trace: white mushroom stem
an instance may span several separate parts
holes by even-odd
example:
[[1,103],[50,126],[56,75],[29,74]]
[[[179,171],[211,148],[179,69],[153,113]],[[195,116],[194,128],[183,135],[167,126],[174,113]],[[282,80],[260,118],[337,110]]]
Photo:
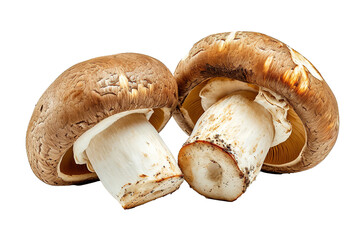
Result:
[[[232,201],[236,199],[244,192],[260,171],[269,149],[273,144],[274,138],[276,134],[273,122],[273,116],[265,107],[253,100],[256,93],[252,93],[247,91],[240,91],[229,95],[216,102],[204,112],[197,122],[191,135],[186,143],[180,151],[179,156],[179,164],[184,174],[185,178],[192,188],[204,196],[211,198]],[[283,136],[282,141],[287,139]]]
[[148,121],[145,115],[140,113],[134,113],[121,118],[92,138],[86,150],[87,157],[91,164],[91,168],[95,171],[104,186],[121,204],[125,208],[130,208],[136,206],[165,195],[174,191],[179,187],[182,181],[182,174],[169,150],[154,127]]

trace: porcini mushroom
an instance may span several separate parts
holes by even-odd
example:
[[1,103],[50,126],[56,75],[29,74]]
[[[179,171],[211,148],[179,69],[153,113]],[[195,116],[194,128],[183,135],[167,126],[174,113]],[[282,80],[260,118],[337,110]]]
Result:
[[165,195],[178,189],[183,180],[181,172],[169,150],[158,133],[165,125],[170,118],[177,101],[177,87],[175,79],[169,70],[159,61],[146,55],[131,53],[124,53],[115,55],[96,58],[74,65],[59,76],[44,93],[36,105],[27,130],[26,143],[28,158],[32,169],[38,178],[51,185],[59,185],[82,184],[94,181],[99,178],[105,187],[121,204],[125,208],[131,208]]
[[289,173],[302,171],[313,167],[325,158],[335,143],[338,134],[339,122],[337,102],[331,90],[320,74],[308,60],[284,43],[263,34],[252,32],[232,32],[211,35],[197,42],[186,56],[179,63],[174,73],[179,89],[179,101],[173,117],[184,131],[191,135],[179,152],[178,161],[185,178],[192,188],[206,197],[230,201],[237,199],[247,188],[261,170],[272,173]]

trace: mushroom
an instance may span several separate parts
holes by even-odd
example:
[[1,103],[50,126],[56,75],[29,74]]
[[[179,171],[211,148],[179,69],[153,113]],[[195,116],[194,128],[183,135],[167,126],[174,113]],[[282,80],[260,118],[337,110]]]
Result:
[[175,79],[171,73],[160,61],[145,55],[133,53],[124,53],[115,55],[96,58],[72,66],[58,77],[45,92],[36,105],[27,130],[26,143],[27,153],[30,165],[33,171],[38,178],[48,184],[57,185],[84,184],[100,179],[105,188],[120,202],[123,208],[131,208],[165,195],[178,189],[183,180],[182,174],[171,153],[158,133],[165,125],[170,118],[177,101],[177,87]]
[[256,178],[260,170],[271,173],[290,173],[302,171],[314,167],[325,158],[335,143],[339,127],[339,117],[336,99],[324,79],[311,63],[296,51],[279,41],[263,34],[252,32],[232,32],[211,35],[197,42],[186,56],[179,62],[174,75],[178,83],[179,99],[174,118],[182,129],[190,136],[179,152],[178,162],[185,179],[194,190],[209,198],[231,201],[236,200]]

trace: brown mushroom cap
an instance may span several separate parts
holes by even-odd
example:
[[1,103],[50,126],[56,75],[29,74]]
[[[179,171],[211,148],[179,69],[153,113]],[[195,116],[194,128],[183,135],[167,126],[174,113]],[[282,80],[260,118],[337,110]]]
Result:
[[[154,112],[149,120],[159,132],[171,117],[171,113],[177,102],[177,85],[172,74],[160,61],[145,55],[133,53],[124,53],[96,58],[74,65],[60,75],[43,94],[36,105],[29,124],[26,137],[26,143],[27,153],[31,168],[37,177],[48,184],[57,185],[82,184],[97,180],[96,174],[88,171],[85,165],[77,165],[74,161],[72,151],[73,143],[85,132],[104,119],[118,113],[130,110],[152,108]],[[58,175],[58,168],[64,175],[75,175],[80,177],[75,181],[66,181]]]
[[277,173],[286,173],[302,171],[313,167],[323,160],[331,150],[337,138],[339,127],[339,118],[337,102],[331,90],[319,73],[308,60],[282,42],[263,34],[252,32],[233,32],[231,33],[221,33],[208,36],[196,43],[190,51],[187,57],[179,62],[174,75],[178,84],[179,100],[177,107],[174,113],[174,117],[177,122],[186,133],[190,134],[194,124],[203,112],[196,112],[195,108],[201,108],[198,93],[208,80],[218,77],[223,77],[237,80],[269,89],[282,96],[288,101],[292,108],[287,118],[293,123],[293,132],[287,141],[270,149],[262,168],[263,171]]

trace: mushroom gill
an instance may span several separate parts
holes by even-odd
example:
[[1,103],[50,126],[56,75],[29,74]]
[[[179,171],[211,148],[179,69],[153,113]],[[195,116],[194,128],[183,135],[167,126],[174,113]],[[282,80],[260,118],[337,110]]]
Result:
[[[305,145],[306,141],[306,134],[304,126],[301,120],[297,114],[294,110],[292,106],[290,106],[288,112],[287,118],[290,122],[292,126],[292,132],[288,139],[278,145],[271,147],[264,161],[264,165],[278,165],[289,164],[296,161]],[[201,103],[201,99],[199,95],[201,91],[211,79],[205,81],[193,88],[185,98],[182,105],[180,110],[189,124],[193,127],[197,121],[204,112]],[[258,89],[256,85],[245,83],[248,85],[253,85],[253,89]]]

